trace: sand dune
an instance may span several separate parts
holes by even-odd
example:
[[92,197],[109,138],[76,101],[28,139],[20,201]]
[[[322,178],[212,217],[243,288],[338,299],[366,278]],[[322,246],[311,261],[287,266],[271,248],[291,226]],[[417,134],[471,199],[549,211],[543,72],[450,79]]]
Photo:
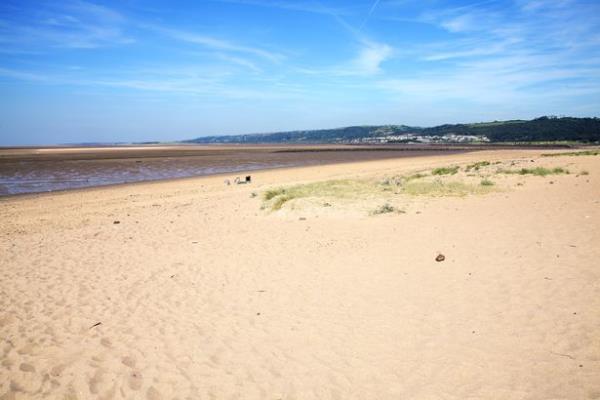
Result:
[[[225,185],[219,176],[2,199],[0,208],[0,399],[551,399],[599,399],[600,390],[600,157],[540,157],[540,151],[498,151],[254,172],[252,185]],[[278,211],[261,210],[261,193],[271,187],[328,179],[382,176],[454,164],[463,165],[481,160],[499,161],[516,169],[526,165],[569,168],[570,174],[544,177],[512,175],[496,176],[496,190],[486,195],[435,198],[398,195],[394,201],[405,212],[371,216],[367,211],[381,201],[377,198],[334,203],[322,208],[309,201],[291,202]],[[434,261],[438,252],[446,255],[443,262]]]

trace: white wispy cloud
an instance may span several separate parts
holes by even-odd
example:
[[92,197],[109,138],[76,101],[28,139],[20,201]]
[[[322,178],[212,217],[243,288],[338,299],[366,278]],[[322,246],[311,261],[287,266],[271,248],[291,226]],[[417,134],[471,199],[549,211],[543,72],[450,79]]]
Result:
[[505,109],[512,104],[535,105],[541,109],[545,103],[567,105],[572,99],[583,96],[600,96],[600,43],[597,39],[600,28],[600,4],[578,2],[575,8],[573,0],[555,1],[544,0],[528,1],[515,0],[511,7],[492,1],[482,2],[466,7],[424,10],[411,21],[429,24],[449,32],[452,38],[442,41],[431,41],[417,46],[407,43],[398,57],[426,62],[421,70],[415,69],[401,75],[392,71],[378,80],[376,86],[399,100],[412,98],[415,102],[445,104],[457,103],[480,104]]
[[349,15],[353,14],[356,7],[335,7],[327,6],[318,1],[309,1],[295,0],[291,1],[277,0],[208,0],[213,2],[262,7],[271,8],[309,13],[331,15]]
[[17,70],[8,68],[4,68],[0,67],[0,77],[4,77],[14,79],[26,81],[42,82],[48,79],[43,75],[26,71]]
[[470,30],[476,23],[477,17],[471,14],[465,14],[444,20],[440,23],[442,27],[451,32],[462,32]]
[[393,53],[392,47],[386,44],[367,41],[363,43],[363,46],[357,58],[352,62],[353,68],[350,70],[360,74],[376,74],[381,72],[381,64],[390,58]]
[[382,64],[393,56],[395,50],[389,45],[364,39],[357,44],[357,53],[355,57],[333,65],[317,67],[308,66],[300,67],[293,67],[292,70],[303,75],[316,75],[330,79],[343,77],[364,78],[369,78],[383,73]]
[[[218,35],[206,29],[177,28],[126,15],[110,8],[87,2],[75,1],[43,6],[24,21],[0,21],[0,54],[31,54],[57,47],[73,49],[121,45],[133,42],[132,31],[147,43],[155,39],[173,55],[173,65],[145,68],[132,62],[128,70],[102,71],[88,68],[64,73],[50,73],[42,67],[20,69],[4,62],[0,67],[0,76],[29,82],[111,88],[139,91],[232,99],[278,99],[308,97],[323,93],[364,93],[376,90],[382,99],[397,98],[436,102],[466,101],[489,105],[543,102],[547,99],[600,94],[600,3],[571,0],[485,0],[456,8],[451,1],[364,1],[361,6],[331,7],[316,1],[264,0],[211,0],[215,2],[299,12],[297,16],[336,26],[335,39],[340,52],[323,55],[319,43],[311,42],[302,50],[285,47],[274,34],[272,44],[253,41],[250,35],[241,37],[237,28]],[[443,40],[417,40],[392,33],[394,29],[378,29],[377,23],[370,24],[367,33],[361,29],[368,19],[384,19],[387,24],[408,22],[421,24]],[[408,14],[393,15],[394,7],[402,8],[409,3],[417,11],[412,19]]]
[[84,15],[89,18],[105,23],[110,22],[116,23],[126,21],[123,15],[117,11],[108,7],[94,3],[80,0],[71,0],[67,1],[61,2],[63,9],[74,13],[77,15]]
[[537,12],[544,9],[558,9],[567,7],[573,4],[573,0],[518,0],[517,2],[520,6],[523,11],[532,12]]
[[298,98],[306,94],[301,87],[283,82],[275,78],[265,79],[258,76],[240,80],[238,74],[215,67],[211,68],[201,65],[195,65],[183,66],[178,64],[168,65],[163,64],[150,68],[125,68],[116,73],[97,71],[82,71],[78,68],[76,73],[66,73],[61,69],[43,74],[30,71],[0,67],[0,79],[5,78],[50,86],[61,86],[126,89],[140,92],[157,93],[170,96],[175,95],[182,95],[207,98],[212,100],[223,99],[247,100],[290,99]]
[[359,30],[362,30],[375,10],[379,4],[380,2],[380,0],[375,0],[372,4],[366,16],[361,24],[359,28]]
[[127,35],[124,30],[125,19],[120,13],[106,7],[83,1],[67,1],[54,3],[42,4],[30,12],[24,13],[25,17],[21,20],[3,21],[0,25],[0,43],[3,43],[7,51],[33,51],[46,50],[53,47],[74,48],[93,48],[134,43],[134,39]]
[[262,72],[262,69],[253,62],[245,58],[233,56],[228,54],[220,53],[215,53],[214,56],[216,58],[232,64],[238,65],[246,68],[256,73]]
[[244,45],[227,40],[203,34],[174,29],[154,25],[142,24],[141,26],[180,41],[199,45],[207,48],[229,52],[238,53],[244,53],[260,57],[268,60],[272,62],[281,62],[285,57],[281,54],[263,49],[263,48]]

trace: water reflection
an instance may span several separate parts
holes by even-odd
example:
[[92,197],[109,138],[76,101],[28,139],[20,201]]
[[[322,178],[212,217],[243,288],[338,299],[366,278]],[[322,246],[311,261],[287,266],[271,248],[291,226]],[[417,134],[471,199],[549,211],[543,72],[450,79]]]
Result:
[[[440,154],[442,150],[427,148],[419,149],[403,147],[393,148],[388,147],[383,149],[353,149],[349,151],[329,150],[289,151],[252,149],[248,150],[238,149],[229,150],[209,149],[196,150],[192,148],[174,149],[109,150],[104,149],[85,152],[72,151],[37,153],[33,151],[0,157],[0,196],[61,190],[135,182],[189,177],[265,169],[391,158],[436,155]],[[465,150],[445,149],[446,154],[460,152]],[[153,156],[160,152],[166,156],[160,157]]]

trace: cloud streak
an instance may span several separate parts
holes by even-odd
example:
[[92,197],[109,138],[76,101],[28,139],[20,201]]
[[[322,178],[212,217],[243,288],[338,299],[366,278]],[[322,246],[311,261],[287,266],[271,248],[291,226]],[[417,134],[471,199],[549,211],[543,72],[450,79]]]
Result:
[[337,15],[349,15],[353,13],[349,8],[333,7],[324,6],[321,2],[317,1],[307,2],[299,0],[290,1],[274,0],[270,1],[266,0],[261,1],[259,0],[209,0],[209,1],[218,3],[260,7],[267,8],[272,8],[284,10],[295,11],[306,13],[330,15],[334,14]]
[[591,3],[574,5],[574,1],[524,1],[516,0],[508,8],[505,3],[500,6],[494,2],[484,2],[468,7],[425,10],[414,21],[426,22],[448,32],[456,39],[439,42],[431,42],[421,46],[408,46],[405,54],[426,63],[421,71],[413,71],[406,77],[391,77],[379,81],[379,87],[398,96],[424,100],[433,98],[437,102],[463,101],[471,103],[505,105],[510,103],[543,104],[552,100],[561,101],[565,104],[579,96],[598,96],[600,92],[600,65],[598,57],[594,56],[600,54],[600,41],[595,40],[600,29],[600,6]]
[[256,47],[242,45],[226,40],[207,35],[173,29],[151,25],[140,25],[143,27],[167,36],[174,39],[212,49],[236,53],[244,53],[263,58],[272,62],[281,62],[285,57],[281,54]]
[[375,10],[379,4],[380,2],[380,0],[375,0],[371,6],[367,15],[361,24],[359,28],[359,30],[362,30]]
[[48,4],[43,4],[28,12],[21,19],[0,22],[0,41],[8,51],[12,50],[16,52],[46,50],[54,48],[90,49],[94,48],[135,43],[134,39],[127,35],[124,31],[125,18],[119,13],[106,7],[82,1],[67,1],[62,3]]

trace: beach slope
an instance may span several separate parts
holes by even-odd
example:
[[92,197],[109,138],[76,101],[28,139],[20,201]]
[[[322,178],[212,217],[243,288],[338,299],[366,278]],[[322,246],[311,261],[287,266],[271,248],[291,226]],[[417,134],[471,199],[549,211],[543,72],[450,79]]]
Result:
[[[254,172],[251,185],[225,185],[223,176],[138,184],[1,199],[0,206],[0,399],[599,399],[600,392],[600,155],[541,157],[541,151],[505,150]],[[328,191],[311,183],[324,181],[346,186],[361,181],[357,192]],[[264,198],[269,189],[279,197]]]

